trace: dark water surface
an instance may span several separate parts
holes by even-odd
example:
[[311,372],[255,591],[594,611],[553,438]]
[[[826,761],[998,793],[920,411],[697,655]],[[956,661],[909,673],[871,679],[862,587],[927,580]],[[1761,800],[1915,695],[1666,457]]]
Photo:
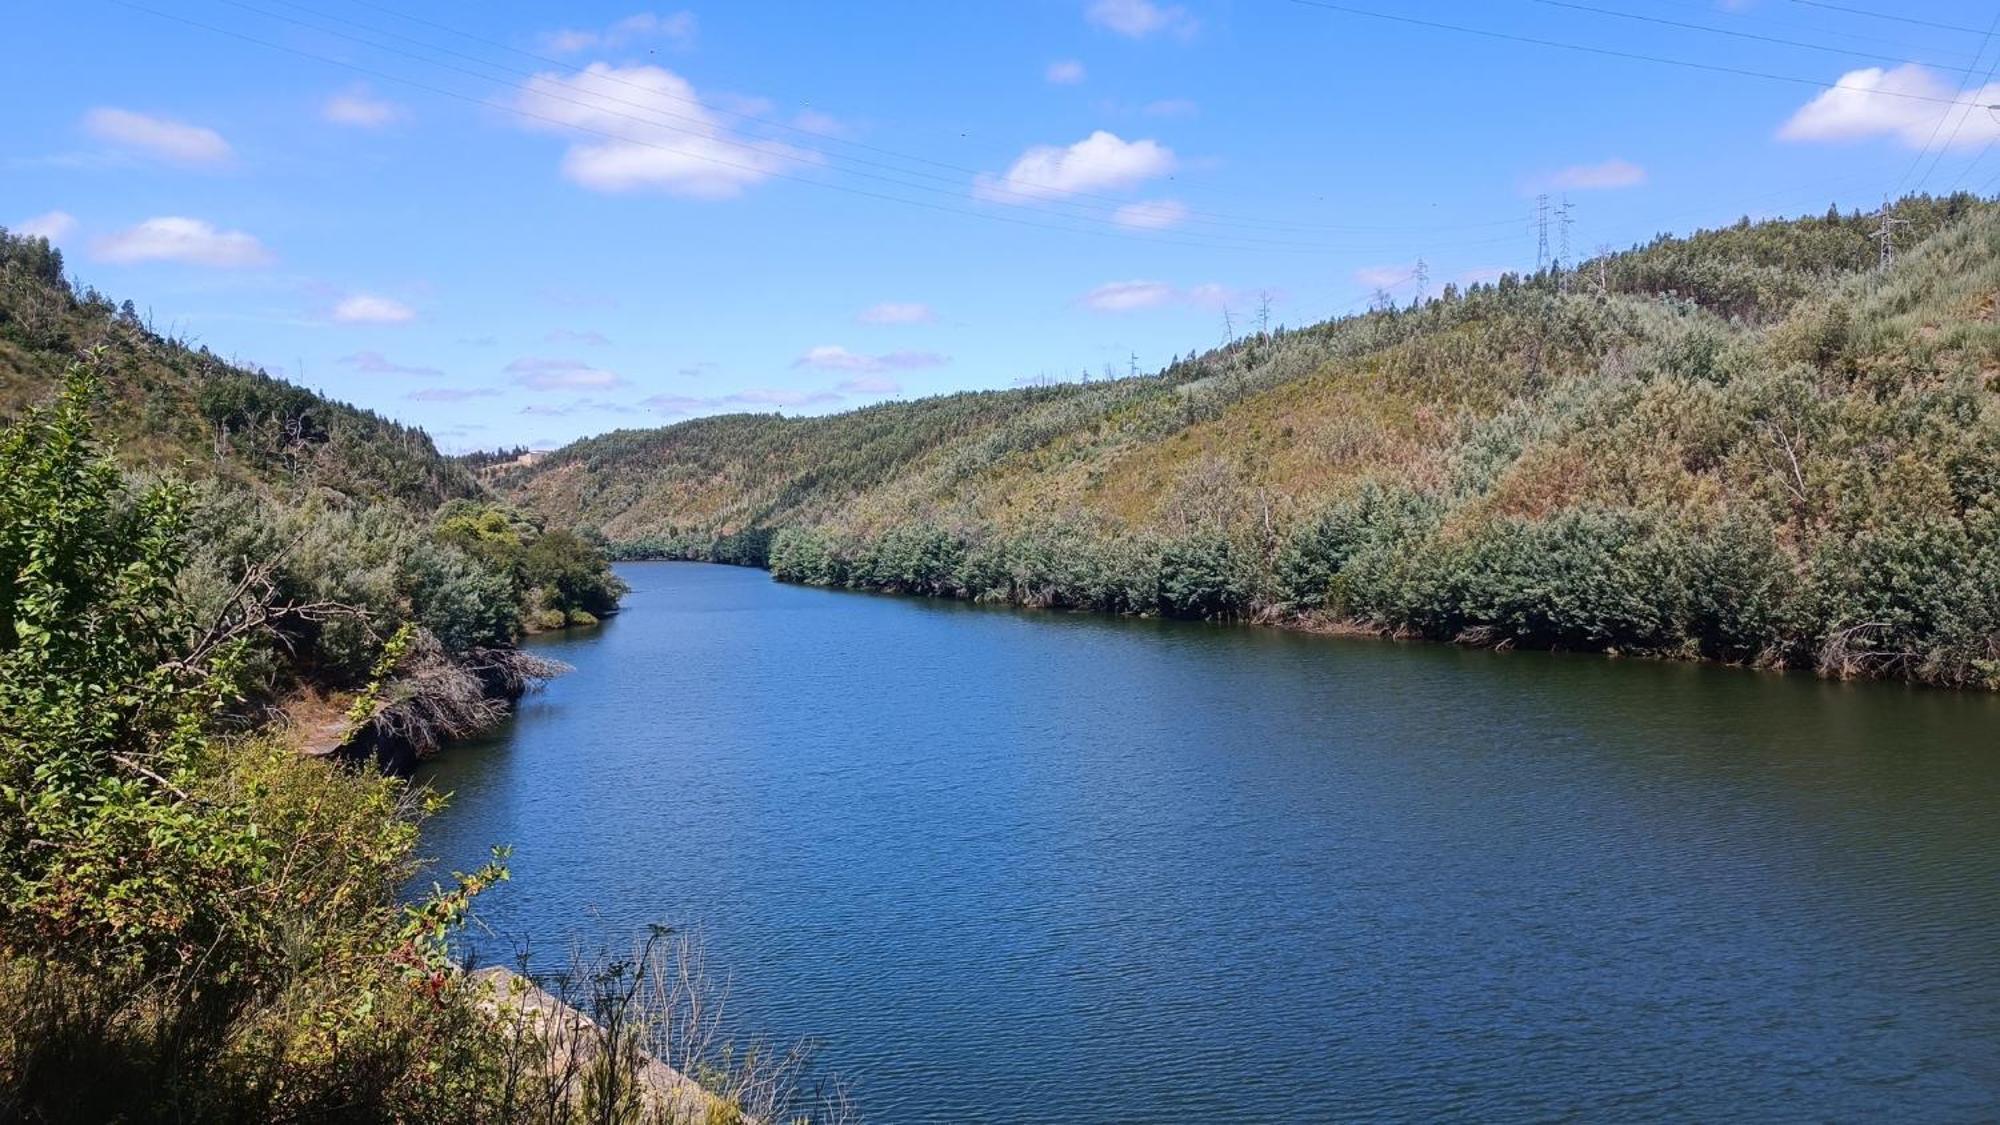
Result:
[[573,933],[593,942],[658,921],[701,926],[711,962],[728,970],[739,1024],[782,1038],[816,1036],[872,1121],[1305,1121],[1335,1119],[1991,1120],[2000,1115],[2000,700],[1676,665],[1310,637],[1265,630],[1027,613],[780,586],[754,571],[683,563],[621,567],[634,589],[626,612],[597,631],[539,646],[577,669],[530,700],[500,739],[447,752],[430,776],[457,799],[428,830],[429,853],[462,867],[511,842],[514,878],[481,901],[487,923],[559,957]]

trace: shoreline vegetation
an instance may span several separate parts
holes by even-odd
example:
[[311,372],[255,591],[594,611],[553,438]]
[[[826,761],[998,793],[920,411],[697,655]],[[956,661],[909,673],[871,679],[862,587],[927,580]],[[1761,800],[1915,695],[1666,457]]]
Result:
[[560,513],[604,539],[613,558],[681,558],[767,567],[781,581],[1110,613],[1246,621],[1490,646],[1610,652],[1992,690],[2000,675],[2000,206],[1965,194],[1907,197],[1894,206],[1904,244],[1892,268],[1878,268],[1877,216],[1836,212],[1669,237],[1567,268],[1513,276],[1309,327],[1260,330],[1149,375],[941,396],[816,417],[731,415],[586,439],[518,466],[489,469],[493,489],[529,512]]
[[[516,646],[527,631],[587,624],[615,611],[623,590],[596,544],[497,501],[421,434],[152,333],[133,312],[69,282],[47,240],[0,234],[0,636],[0,1026],[0,1120],[45,1123],[164,1120],[599,1123],[851,1119],[843,1098],[806,1085],[808,1053],[730,1041],[693,947],[655,934],[628,956],[597,955],[531,978],[574,1015],[525,1019],[516,978],[472,975],[457,957],[478,896],[508,878],[503,847],[480,869],[446,875],[411,902],[406,889],[433,872],[419,852],[422,823],[445,799],[400,777],[419,756],[493,725],[521,693],[561,668]],[[660,1098],[645,1079],[664,1064],[699,1084],[706,1096]]]

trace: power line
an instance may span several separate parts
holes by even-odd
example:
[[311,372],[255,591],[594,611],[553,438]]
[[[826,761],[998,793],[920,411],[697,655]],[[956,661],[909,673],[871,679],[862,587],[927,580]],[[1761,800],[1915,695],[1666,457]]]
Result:
[[[497,101],[472,95],[307,51],[155,9],[131,0],[109,0],[110,3],[274,50],[281,51],[378,79],[589,135],[672,153],[692,160],[755,173],[761,176],[820,187],[864,197],[953,214],[1072,234],[1080,233],[1204,249],[1261,249],[1151,237],[1135,233],[1086,227],[1060,226],[1012,216],[967,210],[922,200],[916,200],[736,162],[667,145],[576,124]],[[1273,249],[1319,253],[1326,247],[1282,246]]]
[[[805,137],[821,143],[845,146],[959,174],[949,177],[843,155],[839,159],[962,186],[961,176],[981,176],[984,171],[846,138],[839,135],[710,104],[696,98],[684,97],[610,73],[600,73],[597,78],[661,99],[682,103],[698,110]],[[1363,225],[1302,223],[1188,207],[1184,213],[1190,220],[1212,226],[1335,232],[1386,232],[1489,228],[1512,224],[1513,219],[1488,220],[1455,224]],[[358,29],[468,60],[523,79],[543,77],[463,52],[316,9],[293,0],[271,0],[287,7]],[[568,70],[573,64],[364,0],[350,2],[549,65]],[[1003,186],[1004,193],[1039,203],[1082,207],[1086,204],[1070,200],[1091,200],[1113,207],[1129,204],[1128,199],[1084,191],[1068,192],[1071,199],[1054,200]],[[705,125],[700,119],[680,117],[649,105],[604,94],[591,94],[639,109]],[[311,26],[293,18],[254,7],[239,0],[221,1],[270,18]],[[324,28],[313,29],[409,57],[408,53]],[[1048,188],[1054,185],[1029,183],[1028,188]],[[557,78],[563,84],[575,89],[575,82]]]
[[[280,51],[378,79],[593,136],[670,153],[692,160],[863,197],[950,214],[1069,234],[1086,234],[1155,244],[1214,250],[1295,253],[1322,253],[1329,249],[1368,249],[1360,246],[1335,247],[1286,242],[1258,246],[1157,237],[1113,227],[1067,226],[918,200],[738,162],[636,137],[581,125],[503,102],[469,94],[283,44],[160,10],[129,0],[109,0],[114,4],[265,48]],[[1470,246],[1510,241],[1506,236],[1460,244]],[[1073,220],[1078,217],[1058,214],[1050,217]],[[922,187],[891,181],[905,187]],[[489,82],[487,76],[473,75]]]
[[1626,20],[1701,32],[1744,40],[1816,51],[1879,62],[1885,61],[1914,62],[1946,72],[1968,74],[1977,69],[1978,61],[1976,57],[1970,66],[1961,68],[1916,60],[1893,58],[1880,51],[1865,51],[1729,29],[1707,25],[1610,9],[1568,0],[1532,0],[1545,6],[1567,9]]
[[[1716,0],[1648,0],[1652,3],[1672,5],[1720,17],[1730,24],[1755,23],[1784,28],[1789,31],[1798,29],[1798,24],[1755,14],[1742,5],[1731,6],[1725,11],[1718,11]],[[1843,30],[1816,24],[1807,24],[1817,36],[1867,43],[1876,48],[1915,52],[1927,51],[1953,53],[1930,44],[1918,45],[1881,39],[1878,35]]]
[[1897,22],[1943,30],[1978,34],[1980,29],[1887,13],[1819,0],[1792,0],[1793,3],[1886,21]]
[[1826,90],[1839,89],[1862,95],[1886,96],[1945,105],[1964,104],[1954,100],[1901,91],[1844,86],[1815,79],[1591,45],[1580,44],[1365,9],[1326,0],[1287,0],[1296,5],[1333,11],[1355,16],[1518,43],[1595,55],[1780,82]]
[[[580,88],[575,82],[558,78],[554,83],[582,97],[571,97],[541,89],[541,96],[603,115],[692,138],[716,140],[714,129],[708,121],[618,97]],[[486,82],[503,81],[451,63],[432,60],[409,51],[315,25],[238,0],[220,0],[233,7],[337,37]],[[951,178],[947,189],[884,175],[845,169],[849,174],[907,189],[961,198],[962,182]],[[1015,198],[1016,205],[1044,208],[1087,208],[1085,204],[1041,197],[1032,193],[989,185],[989,189]],[[785,161],[796,160],[796,150],[772,149],[773,142],[748,140],[726,142],[735,147]],[[518,78],[534,79],[543,77],[444,48],[435,48]],[[933,174],[914,171],[845,155],[844,160],[893,171],[901,175],[945,179]],[[1232,234],[1221,235],[1193,232],[1204,237],[1228,237],[1248,244],[1289,245],[1291,241]],[[1105,222],[1101,216],[1088,210],[1075,214],[1057,210],[1049,212],[1056,217],[1087,222]],[[652,116],[640,117],[599,104],[599,99],[639,110]],[[756,172],[756,167],[715,157],[710,163]],[[675,126],[657,118],[686,122],[689,126]],[[634,138],[614,134],[627,142],[636,143]],[[625,82],[650,92],[654,88]],[[691,156],[698,156],[684,149],[673,150]],[[433,46],[398,36],[426,47]]]
[[[1931,164],[1917,184],[1917,188],[1920,192],[1935,172],[1944,155],[1951,147],[1962,130],[1966,121],[1975,110],[1969,108],[1961,112],[1950,134],[1934,155]],[[2000,53],[1996,53],[1994,62],[1988,69],[1986,76],[1977,87],[1971,87],[1968,72],[1968,88],[1963,92],[1970,94],[1976,89],[1984,89],[1991,81],[1996,70],[2000,70]],[[1989,26],[1981,43],[1982,55],[1990,44],[1996,29],[2000,29],[2000,13],[1996,13],[1995,19]],[[1945,115],[1950,116],[1953,111],[1947,108]]]

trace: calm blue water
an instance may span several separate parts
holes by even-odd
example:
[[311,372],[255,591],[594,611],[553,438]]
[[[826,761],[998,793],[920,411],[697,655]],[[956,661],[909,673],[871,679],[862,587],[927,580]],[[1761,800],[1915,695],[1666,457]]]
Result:
[[449,865],[474,865],[492,843],[512,843],[514,880],[482,899],[487,924],[560,960],[571,937],[619,942],[649,921],[700,926],[712,962],[732,976],[735,1020],[778,1038],[816,1037],[871,1121],[1245,1121],[1354,1119],[1990,1120],[2000,1116],[2000,700],[1708,668],[1287,635],[1278,631],[1028,613],[779,586],[759,572],[685,563],[621,567],[634,589],[627,611],[596,632],[542,644],[577,670],[529,700],[500,739],[449,751],[428,774],[457,799],[429,828],[428,849]]

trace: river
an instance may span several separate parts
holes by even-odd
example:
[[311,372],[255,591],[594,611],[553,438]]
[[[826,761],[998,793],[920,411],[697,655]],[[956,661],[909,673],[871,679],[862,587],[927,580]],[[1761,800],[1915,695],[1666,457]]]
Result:
[[570,941],[623,943],[648,922],[695,926],[732,981],[732,1020],[780,1039],[814,1036],[871,1121],[1310,1121],[1353,1118],[1971,1120],[2000,1116],[2000,699],[1710,667],[1312,636],[1265,629],[1029,612],[783,586],[754,570],[661,562],[627,565],[628,609],[601,628],[535,642],[576,670],[530,698],[496,739],[450,750],[424,772],[455,799],[427,828],[426,850],[448,866],[476,865],[491,843],[513,844],[512,879],[481,900],[489,958],[525,937],[555,966]]

